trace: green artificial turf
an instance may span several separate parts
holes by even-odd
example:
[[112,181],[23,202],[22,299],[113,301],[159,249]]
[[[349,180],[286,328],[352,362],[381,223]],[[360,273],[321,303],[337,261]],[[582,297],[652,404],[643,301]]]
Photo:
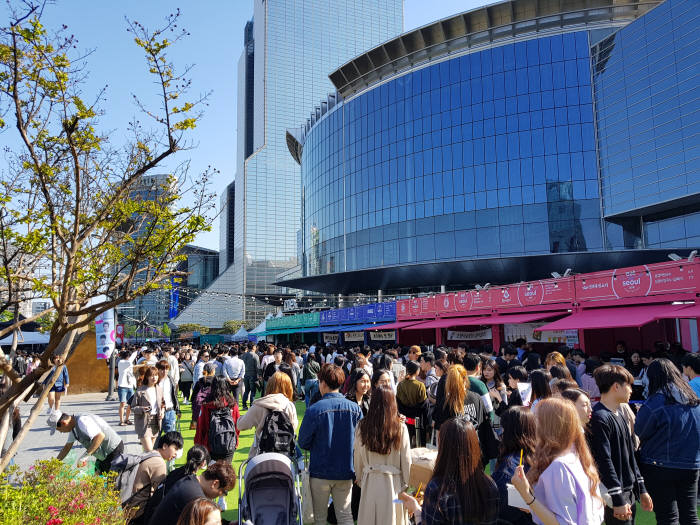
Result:
[[[191,405],[181,405],[182,414],[181,421],[181,429],[185,442],[183,457],[175,463],[177,467],[185,463],[186,452],[193,445],[195,430],[189,430],[189,425],[191,418]],[[240,432],[239,446],[234,455],[233,465],[237,473],[241,463],[247,459],[249,451],[253,441],[254,434],[254,430]],[[222,514],[225,519],[235,521],[238,516],[238,484],[235,489],[229,493],[226,499],[227,503],[227,511]],[[654,525],[656,521],[653,513],[645,512],[638,506],[636,518],[637,525]],[[305,403],[302,401],[296,403],[297,414],[300,424],[302,420],[305,412]]]
[[[183,405],[181,402],[181,432],[185,441],[184,448],[185,453],[183,454],[182,458],[176,461],[176,466],[180,466],[184,464],[186,460],[186,451],[194,445],[194,440],[195,430],[189,430],[189,426],[191,419],[191,405]],[[237,474],[240,466],[247,458],[252,444],[255,430],[249,430],[240,432],[239,441],[239,445],[234,455],[233,462],[233,466]],[[235,521],[238,516],[238,483],[235,489],[229,493],[226,499],[227,505],[227,511],[222,514],[225,519]],[[305,410],[305,403],[303,401],[295,403],[299,420],[301,423]],[[246,413],[243,410],[241,414]]]

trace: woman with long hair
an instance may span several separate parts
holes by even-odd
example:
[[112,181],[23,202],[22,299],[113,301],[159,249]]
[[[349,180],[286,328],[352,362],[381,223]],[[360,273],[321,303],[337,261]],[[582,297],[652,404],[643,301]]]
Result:
[[513,525],[527,525],[532,523],[531,515],[518,508],[508,505],[507,486],[511,481],[516,469],[521,462],[527,473],[532,463],[536,446],[536,417],[527,407],[517,406],[510,408],[501,414],[501,425],[503,430],[497,463],[492,475],[494,481],[498,487],[500,496],[500,502],[499,518]]
[[349,379],[349,386],[346,398],[358,404],[362,411],[364,417],[366,417],[369,409],[371,381],[370,375],[366,369],[362,367],[357,367],[351,372]]
[[209,447],[209,431],[210,421],[215,411],[223,409],[230,410],[233,421],[237,423],[240,417],[238,405],[231,395],[228,382],[222,377],[216,377],[212,383],[210,392],[203,402],[201,407],[194,439],[195,444],[201,445],[207,448],[211,455],[211,459],[215,461],[223,460],[229,463],[232,461],[234,450],[230,450],[224,455],[214,453]]
[[217,506],[208,499],[204,498],[198,498],[187,504],[180,515],[176,525],[221,525],[221,512]]
[[164,409],[164,402],[162,388],[157,384],[159,376],[155,366],[144,366],[141,370],[142,374],[139,378],[138,387],[130,402],[131,410],[134,416],[135,429],[144,451],[149,452],[153,450],[155,441],[160,432]]
[[265,395],[255,400],[250,406],[249,410],[239,420],[237,426],[238,430],[256,429],[255,437],[249,452],[249,458],[257,455],[259,442],[267,415],[272,411],[282,411],[286,416],[296,431],[298,424],[298,419],[294,399],[294,392],[292,383],[289,375],[282,372],[276,372],[269,380],[266,386]]
[[390,387],[380,386],[371,393],[369,412],[358,424],[355,434],[354,449],[354,464],[356,481],[362,490],[357,522],[369,525],[398,525],[409,524],[403,506],[391,503],[408,485],[411,462],[409,437],[405,426],[400,419],[394,393]]
[[649,397],[638,412],[634,429],[641,442],[640,457],[640,468],[647,489],[653,501],[657,523],[664,525],[675,523],[685,525],[698,524],[697,505],[698,479],[700,470],[700,399],[684,379],[673,362],[665,357],[651,362],[647,369],[647,376],[649,383]]
[[603,520],[603,502],[598,489],[599,477],[574,405],[569,400],[553,397],[541,400],[536,413],[537,429],[537,444],[527,476],[523,466],[518,466],[511,481],[533,514],[535,523],[547,525],[599,525]]
[[533,411],[539,402],[544,399],[551,397],[552,394],[550,385],[551,375],[545,370],[539,369],[537,370],[533,370],[530,374],[530,379],[532,390],[530,402],[530,407]]
[[441,439],[439,432],[442,424],[447,420],[454,418],[462,418],[470,421],[476,430],[482,449],[482,455],[487,460],[497,456],[497,439],[494,433],[488,413],[480,396],[469,389],[469,379],[465,368],[459,364],[451,366],[445,376],[444,389],[438,392],[438,399],[433,416],[435,427],[438,432],[438,438]]
[[432,478],[425,488],[422,510],[415,497],[404,494],[399,495],[410,514],[414,514],[417,524],[429,525],[433,524],[476,525],[495,524],[498,518],[499,508],[499,491],[494,481],[485,474],[482,467],[481,453],[476,431],[471,423],[461,418],[455,418],[445,422],[442,426],[437,458]]

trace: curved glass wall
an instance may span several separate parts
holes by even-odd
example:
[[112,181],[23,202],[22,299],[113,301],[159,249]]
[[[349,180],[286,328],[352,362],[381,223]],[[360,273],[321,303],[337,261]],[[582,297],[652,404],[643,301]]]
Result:
[[[610,36],[594,47],[594,89],[597,108],[597,119],[603,204],[606,216],[629,212],[700,194],[700,68],[698,68],[700,19],[697,0],[668,0],[637,20]],[[649,246],[656,244],[657,235],[650,231]],[[676,240],[674,232],[668,240]]]
[[335,107],[307,133],[302,156],[304,263],[306,276],[400,264],[545,253],[577,252],[603,249],[603,242],[591,90],[590,48],[587,32],[582,31],[509,44],[451,59],[395,78]]

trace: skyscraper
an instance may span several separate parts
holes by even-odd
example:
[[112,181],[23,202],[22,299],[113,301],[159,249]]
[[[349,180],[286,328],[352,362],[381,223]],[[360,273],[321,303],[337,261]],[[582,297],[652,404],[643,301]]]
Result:
[[[254,0],[254,19],[245,25],[243,51],[238,64],[238,126],[237,168],[234,187],[226,190],[222,203],[225,207],[221,216],[222,240],[220,275],[208,290],[177,318],[176,323],[198,322],[218,327],[228,319],[260,320],[270,308],[261,298],[279,291],[273,284],[280,274],[290,275],[299,266],[297,240],[300,223],[301,189],[299,165],[289,156],[286,140],[286,130],[297,128],[321,100],[335,90],[327,75],[356,55],[401,33],[403,22],[403,0],[347,0],[343,1],[297,0]],[[233,229],[228,221],[233,216]]]

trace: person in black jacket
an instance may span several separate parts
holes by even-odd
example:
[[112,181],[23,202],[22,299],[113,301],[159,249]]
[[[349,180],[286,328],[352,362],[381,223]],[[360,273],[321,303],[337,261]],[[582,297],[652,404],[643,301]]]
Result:
[[439,381],[436,397],[435,410],[432,417],[437,431],[445,421],[457,417],[463,418],[471,422],[477,432],[482,452],[482,460],[485,462],[496,457],[498,453],[498,442],[492,427],[491,420],[480,396],[476,393],[469,390],[469,379],[465,367],[456,364],[451,366]]
[[200,445],[194,445],[187,453],[187,460],[186,464],[177,468],[170,472],[162,482],[158,486],[148,501],[138,523],[133,522],[129,525],[148,524],[153,514],[158,506],[173,486],[181,479],[187,476],[196,474],[200,470],[206,468],[210,460],[210,456],[208,450],[204,447]]
[[619,413],[620,405],[629,401],[634,381],[633,377],[623,366],[607,364],[600,367],[594,372],[594,378],[601,394],[601,399],[593,408],[589,437],[591,448],[600,476],[601,483],[607,488],[613,507],[605,506],[605,525],[633,525],[635,518],[636,501],[639,500],[644,510],[649,511],[653,509],[652,501],[646,489],[635,458],[633,438],[628,424]]

